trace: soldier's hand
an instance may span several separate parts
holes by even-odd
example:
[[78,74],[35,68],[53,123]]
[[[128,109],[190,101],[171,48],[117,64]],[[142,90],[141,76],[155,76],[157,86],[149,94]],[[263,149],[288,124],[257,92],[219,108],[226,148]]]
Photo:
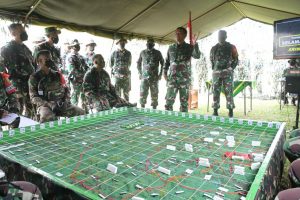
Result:
[[164,74],[164,79],[167,81],[168,78],[166,74]]
[[3,109],[2,115],[0,117],[2,118],[6,117],[9,113],[8,111],[4,110]]

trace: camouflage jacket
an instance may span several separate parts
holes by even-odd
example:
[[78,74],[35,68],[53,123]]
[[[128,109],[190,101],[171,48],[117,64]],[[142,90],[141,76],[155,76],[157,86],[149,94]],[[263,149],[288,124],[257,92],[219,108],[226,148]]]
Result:
[[218,44],[220,43],[217,44],[213,47],[212,48],[210,52],[210,60],[212,65],[212,69],[215,70],[224,70],[230,68],[235,69],[238,63],[238,54],[237,50],[235,46],[227,42],[226,41],[224,45]]
[[88,67],[85,61],[84,57],[77,53],[70,53],[67,58],[68,78],[69,81],[73,84],[81,84],[83,83],[83,79],[85,74],[88,69]]
[[42,106],[51,101],[56,102],[65,102],[69,103],[70,101],[69,91],[64,82],[61,72],[58,72],[51,69],[49,72],[49,74],[45,74],[44,71],[40,70],[31,75],[28,83],[29,87],[29,91],[30,97],[32,104],[36,105],[37,107]]
[[132,58],[131,55],[130,51],[126,50],[127,49],[122,50],[118,49],[119,50],[114,51],[112,55],[111,54],[110,66],[112,69],[112,75],[113,75],[117,78],[125,78],[129,76],[130,76],[130,67]]
[[60,49],[59,49],[53,45],[50,45],[49,42],[46,41],[41,43],[35,47],[33,55],[35,59],[36,57],[38,52],[42,50],[48,50],[50,53],[52,57],[53,62],[54,60],[55,65],[52,69],[56,71],[58,71],[61,67],[62,69],[62,62],[60,53]]
[[115,89],[111,82],[109,74],[104,70],[98,71],[96,67],[93,67],[85,74],[83,86],[84,88],[84,94],[88,97],[95,99],[101,95],[108,95],[117,96],[116,93]]
[[[158,80],[159,77],[161,77],[163,70],[164,60],[160,51],[155,49],[150,49],[152,50],[146,49],[140,53],[140,56],[137,62],[137,66],[139,74],[143,79],[149,79]],[[159,64],[161,64],[161,68],[159,72]]]
[[191,57],[196,58],[196,59],[200,58],[200,53],[199,48],[197,43],[193,46],[184,42],[183,44],[174,44],[170,45],[167,54],[167,56],[164,69],[164,74],[169,76],[168,77],[168,85],[178,84],[179,85],[190,85],[191,83]]
[[18,89],[16,90],[21,90],[28,91],[28,85],[23,83],[28,81],[29,77],[32,73],[34,73],[36,67],[35,66],[33,57],[31,52],[28,47],[24,44],[20,44],[14,41],[11,41],[5,45],[1,50],[1,61],[0,65],[5,67],[7,72],[10,76],[10,79],[15,87]]
[[96,54],[93,52],[87,52],[85,56],[86,62],[87,64],[90,68],[93,67],[93,60],[92,60],[94,55]]
[[3,109],[12,112],[18,113],[20,110],[20,105],[17,100],[16,95],[15,96],[16,89],[9,80],[7,75],[3,73],[0,73],[0,109]]

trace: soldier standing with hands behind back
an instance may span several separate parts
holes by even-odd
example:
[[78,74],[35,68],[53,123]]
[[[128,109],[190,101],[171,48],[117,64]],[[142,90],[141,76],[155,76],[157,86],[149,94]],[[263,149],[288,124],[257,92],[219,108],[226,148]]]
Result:
[[[147,49],[143,50],[140,54],[140,56],[137,62],[137,66],[139,74],[140,80],[141,78],[140,95],[140,101],[141,107],[145,107],[145,106],[147,99],[149,89],[150,87],[152,101],[151,105],[155,110],[158,104],[158,83],[161,78],[163,70],[164,60],[160,51],[155,49],[154,48],[154,44],[155,46],[154,40],[151,38],[147,40]],[[161,64],[161,68],[159,71],[159,64]]]
[[131,74],[130,67],[132,58],[131,56],[131,52],[125,49],[125,44],[127,43],[127,39],[122,38],[115,44],[119,45],[119,49],[113,52],[112,56],[111,54],[110,66],[112,69],[112,74],[115,80],[115,88],[117,93],[121,98],[121,93],[123,90],[123,93],[125,100],[129,101],[129,93],[131,89]]
[[218,110],[220,107],[220,94],[222,86],[223,86],[225,93],[227,104],[227,109],[229,109],[229,117],[233,117],[233,110],[235,107],[233,99],[233,71],[236,67],[238,63],[238,53],[236,47],[228,42],[226,42],[227,36],[227,32],[223,30],[219,30],[218,37],[219,43],[212,47],[210,54],[210,58],[213,70],[213,81],[212,85],[213,89],[213,104],[212,106],[214,110],[213,115],[218,116]]

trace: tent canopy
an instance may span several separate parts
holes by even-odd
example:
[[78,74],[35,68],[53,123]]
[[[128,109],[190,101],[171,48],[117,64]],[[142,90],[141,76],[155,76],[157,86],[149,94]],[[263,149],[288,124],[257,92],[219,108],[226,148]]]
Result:
[[232,24],[244,18],[248,18],[265,23],[270,24],[277,20],[296,17],[300,17],[300,4],[299,0],[202,0],[84,0],[0,0],[0,16],[15,21],[24,21],[27,15],[28,23],[47,26],[52,25],[76,31],[83,31],[104,37],[113,38],[123,36],[129,38],[140,38],[153,37],[156,41],[165,42],[171,42],[174,38],[174,30],[179,26],[187,26],[189,10],[192,14],[193,30],[194,33],[200,33],[200,38],[204,37],[221,28]]

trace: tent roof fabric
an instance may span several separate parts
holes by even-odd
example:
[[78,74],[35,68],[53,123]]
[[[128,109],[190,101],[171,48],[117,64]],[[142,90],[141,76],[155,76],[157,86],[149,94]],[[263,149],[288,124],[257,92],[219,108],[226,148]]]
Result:
[[0,0],[0,16],[15,21],[24,21],[26,15],[29,15],[28,22],[33,24],[46,26],[55,25],[61,28],[65,28],[76,31],[84,31],[103,37],[114,38],[122,36],[129,39],[134,38],[143,38],[152,37],[159,42],[171,42],[174,38],[174,30],[179,26],[187,26],[188,16],[190,10],[192,14],[193,30],[194,33],[199,33],[200,38],[207,36],[216,30],[234,23],[244,18],[248,18],[265,23],[270,24],[277,20],[296,17],[300,17],[300,4],[299,0],[214,0],[110,0],[40,0]]

